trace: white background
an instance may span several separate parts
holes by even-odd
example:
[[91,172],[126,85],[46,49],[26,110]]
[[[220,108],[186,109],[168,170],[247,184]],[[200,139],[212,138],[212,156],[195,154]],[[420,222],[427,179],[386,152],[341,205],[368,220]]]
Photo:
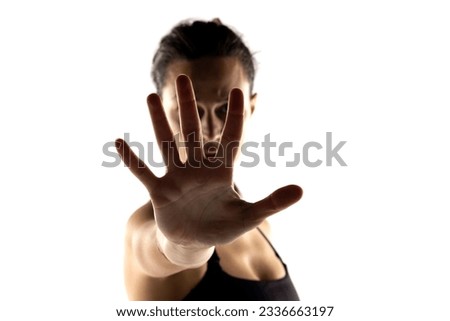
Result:
[[285,167],[287,156],[276,159],[276,169],[264,165],[236,171],[236,181],[249,201],[256,201],[278,187],[295,182],[304,188],[304,197],[298,204],[272,218],[274,243],[286,264],[304,301],[335,306],[336,320],[449,320],[449,276],[449,134],[448,121],[450,73],[450,10],[444,1],[270,1],[221,1],[208,1],[2,1],[0,5],[0,127],[1,134],[0,271],[1,319],[68,319],[112,319],[114,306],[127,301],[122,280],[122,250],[124,229],[128,216],[148,198],[143,187],[124,167],[104,168],[101,163],[109,160],[102,152],[102,145],[128,132],[133,140],[143,142],[154,140],[144,98],[154,89],[149,76],[152,55],[161,36],[183,18],[217,18],[241,31],[259,63],[256,87],[260,99],[246,139],[260,142],[268,132],[276,142],[293,141],[297,153],[308,140],[325,144],[325,132],[333,132],[334,141],[347,141],[340,154],[349,166]]

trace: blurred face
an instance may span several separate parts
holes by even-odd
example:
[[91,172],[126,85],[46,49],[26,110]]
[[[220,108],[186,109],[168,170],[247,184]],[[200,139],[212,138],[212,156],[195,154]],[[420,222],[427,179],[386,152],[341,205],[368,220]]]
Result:
[[166,114],[171,127],[174,134],[180,133],[180,127],[175,85],[175,81],[178,75],[183,74],[187,75],[192,81],[197,101],[197,106],[202,128],[204,143],[212,143],[220,141],[220,136],[224,126],[227,112],[228,95],[231,89],[238,88],[242,90],[244,97],[244,126],[254,109],[254,104],[256,100],[256,95],[250,96],[250,85],[240,62],[237,58],[231,57],[216,57],[212,58],[202,58],[194,60],[177,60],[168,66],[165,84],[161,92],[162,99]]

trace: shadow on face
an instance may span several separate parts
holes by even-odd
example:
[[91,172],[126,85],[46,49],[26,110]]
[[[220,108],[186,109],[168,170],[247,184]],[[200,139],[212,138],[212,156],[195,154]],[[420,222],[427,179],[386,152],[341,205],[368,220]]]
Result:
[[201,124],[204,143],[209,143],[218,142],[225,123],[227,111],[229,91],[234,88],[239,88],[243,91],[244,97],[244,129],[245,123],[253,112],[256,99],[256,94],[251,95],[249,82],[240,61],[234,57],[205,57],[194,60],[177,60],[170,64],[168,68],[164,86],[161,93],[164,107],[170,125],[174,134],[180,133],[180,123],[178,113],[178,108],[175,85],[176,78],[181,74],[187,75],[192,81],[197,102],[198,112]]

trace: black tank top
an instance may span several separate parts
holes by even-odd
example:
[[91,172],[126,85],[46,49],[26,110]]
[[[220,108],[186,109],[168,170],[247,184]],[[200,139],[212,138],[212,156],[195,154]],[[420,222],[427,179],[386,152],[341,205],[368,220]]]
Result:
[[207,270],[204,276],[197,285],[189,293],[183,300],[188,301],[298,301],[299,297],[289,276],[287,268],[270,242],[258,227],[259,231],[273,249],[276,255],[283,265],[285,269],[285,276],[279,280],[261,281],[250,280],[234,277],[223,271],[219,263],[220,259],[215,250],[207,265]]

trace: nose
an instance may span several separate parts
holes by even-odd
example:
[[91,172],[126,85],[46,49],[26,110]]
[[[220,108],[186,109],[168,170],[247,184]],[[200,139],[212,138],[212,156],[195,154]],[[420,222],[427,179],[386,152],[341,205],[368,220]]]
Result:
[[198,106],[198,110],[202,128],[202,132],[203,136],[205,142],[214,141],[219,141],[221,132],[224,124],[223,120],[211,109]]

